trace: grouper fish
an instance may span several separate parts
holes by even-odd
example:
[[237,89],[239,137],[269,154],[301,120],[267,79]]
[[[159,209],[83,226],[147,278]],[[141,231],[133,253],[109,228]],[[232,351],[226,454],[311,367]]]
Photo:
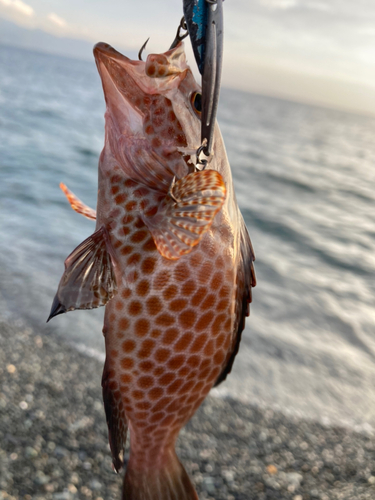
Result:
[[65,261],[65,270],[52,306],[50,318],[64,312],[106,306],[103,333],[105,338],[106,358],[102,380],[103,396],[114,468],[118,471],[122,468],[124,448],[128,429],[130,433],[130,453],[123,485],[123,500],[190,500],[199,498],[176,454],[175,445],[179,432],[198,408],[212,387],[224,380],[232,368],[251,301],[251,288],[255,286],[254,255],[248,233],[235,198],[230,168],[219,127],[215,127],[212,157],[204,169],[197,168],[196,152],[200,145],[201,93],[186,60],[183,43],[162,54],[150,54],[146,62],[130,60],[105,43],[98,43],[93,50],[102,83],[106,103],[104,148],[100,156],[97,207],[96,212],[85,205],[62,184],[63,189],[75,210],[96,221],[96,231],[73,251]]

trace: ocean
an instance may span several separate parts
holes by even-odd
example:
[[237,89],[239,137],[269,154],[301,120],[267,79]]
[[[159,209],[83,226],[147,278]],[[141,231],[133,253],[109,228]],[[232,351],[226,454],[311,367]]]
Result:
[[[237,195],[255,250],[258,286],[253,290],[253,303],[233,372],[223,385],[211,392],[218,397],[230,396],[257,405],[329,424],[340,424],[371,433],[375,424],[375,118],[345,113],[227,89],[222,89],[218,118],[232,168]],[[0,50],[0,316],[19,325],[31,325],[40,336],[59,336],[89,355],[104,359],[102,328],[103,310],[73,312],[46,322],[67,255],[94,231],[94,223],[73,212],[59,188],[62,181],[81,199],[91,207],[96,205],[98,158],[104,142],[104,101],[95,63],[48,55],[2,46]]]

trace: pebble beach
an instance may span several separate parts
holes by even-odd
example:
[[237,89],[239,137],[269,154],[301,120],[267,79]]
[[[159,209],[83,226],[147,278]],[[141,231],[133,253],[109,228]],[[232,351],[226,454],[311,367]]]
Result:
[[[116,475],[112,469],[100,386],[102,366],[96,359],[85,356],[53,335],[39,335],[30,328],[12,325],[2,321],[0,328],[0,500],[121,500],[122,475]],[[236,400],[208,397],[191,421],[181,432],[177,448],[178,455],[193,480],[201,500],[324,500],[375,499],[375,437],[339,427],[329,427],[240,403]]]

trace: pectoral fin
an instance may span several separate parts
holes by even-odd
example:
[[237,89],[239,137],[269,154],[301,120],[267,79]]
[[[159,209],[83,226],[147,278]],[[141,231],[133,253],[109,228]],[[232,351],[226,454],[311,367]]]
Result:
[[117,287],[115,275],[111,258],[109,251],[109,238],[106,228],[103,226],[97,231],[82,243],[70,254],[65,261],[65,270],[60,282],[57,293],[52,306],[50,315],[47,322],[56,315],[77,309],[92,309],[106,304],[117,292]]
[[151,233],[157,248],[162,256],[169,259],[175,260],[188,253],[197,245],[211,225],[217,212],[221,209],[226,197],[226,189],[223,177],[215,170],[205,170],[189,174],[172,184],[169,194],[161,203],[156,214],[150,217],[142,217]]
[[66,185],[60,182],[60,188],[64,193],[68,200],[73,210],[87,218],[92,220],[96,220],[96,211],[92,209],[86,205],[74,195],[74,193],[68,189]]

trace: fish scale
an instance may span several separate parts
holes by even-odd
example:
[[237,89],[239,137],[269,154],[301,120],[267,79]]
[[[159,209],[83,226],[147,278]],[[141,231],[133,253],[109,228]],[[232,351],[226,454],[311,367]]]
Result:
[[132,61],[102,42],[93,49],[107,103],[105,145],[99,161],[99,182],[97,212],[90,209],[63,185],[61,186],[74,210],[91,219],[96,219],[96,231],[72,252],[65,262],[65,270],[52,306],[50,318],[66,311],[106,306],[103,331],[105,339],[106,357],[102,380],[103,396],[114,468],[119,471],[123,464],[123,453],[128,430],[130,434],[130,453],[124,479],[123,500],[197,500],[197,494],[175,452],[175,443],[180,429],[192,416],[213,386],[224,380],[231,369],[238,350],[255,280],[253,265],[254,255],[249,237],[235,198],[230,170],[219,128],[215,127],[214,142],[215,154],[204,171],[195,171],[196,152],[200,139],[200,112],[193,106],[199,89],[187,65],[182,44],[164,54],[149,55],[147,62]]
[[[224,259],[206,239],[184,259],[177,264],[162,258],[140,217],[130,215],[138,212],[138,205],[148,199],[144,192],[141,201],[134,195],[140,186],[126,187],[126,179],[119,175],[111,177],[116,181],[109,186],[108,199],[115,190],[117,199],[121,199],[123,206],[116,209],[116,218],[111,223],[111,242],[116,251],[118,266],[127,269],[134,264],[135,272],[129,271],[131,282],[119,287],[117,296],[107,305],[104,326],[108,364],[111,368],[111,374],[105,373],[107,390],[119,390],[125,397],[118,399],[132,423],[136,453],[142,463],[152,463],[173,445],[181,426],[185,424],[205,397],[222,370],[231,337],[224,334],[232,329],[233,311],[228,310],[227,303],[232,302],[225,278],[233,280],[230,258]],[[152,211],[156,202],[151,193],[148,205]],[[151,451],[157,445],[157,458]],[[140,408],[147,408],[147,412],[136,412]]]

